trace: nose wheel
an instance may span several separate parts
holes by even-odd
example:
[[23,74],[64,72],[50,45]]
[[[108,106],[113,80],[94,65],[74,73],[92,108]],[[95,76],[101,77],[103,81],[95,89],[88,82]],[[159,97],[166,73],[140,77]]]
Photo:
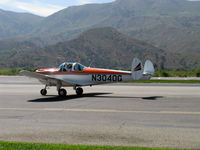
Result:
[[80,88],[76,88],[76,94],[79,96],[83,95],[83,89],[79,87]]
[[47,92],[47,90],[45,89],[41,89],[41,92],[40,90],[41,95],[46,96]]
[[64,89],[59,89],[58,91],[58,95],[61,97],[65,97],[67,95],[67,91]]

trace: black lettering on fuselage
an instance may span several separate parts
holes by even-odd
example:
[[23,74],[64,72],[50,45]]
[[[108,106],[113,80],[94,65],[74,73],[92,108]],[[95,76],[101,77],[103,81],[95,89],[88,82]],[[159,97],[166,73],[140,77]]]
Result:
[[97,81],[101,81],[102,77],[101,75],[97,75]]
[[122,75],[119,75],[118,77],[118,81],[121,82],[122,82]]
[[122,82],[123,80],[122,75],[114,75],[116,74],[112,75],[98,74],[93,74],[92,77],[92,81],[105,82]]
[[96,81],[96,79],[97,79],[95,74],[93,74],[92,77],[92,81]]
[[106,75],[102,75],[102,81],[106,82],[107,80],[107,76]]

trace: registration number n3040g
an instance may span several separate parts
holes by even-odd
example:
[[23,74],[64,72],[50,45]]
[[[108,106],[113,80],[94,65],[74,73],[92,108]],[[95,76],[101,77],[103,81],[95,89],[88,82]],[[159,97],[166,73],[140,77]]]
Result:
[[96,74],[92,75],[92,81],[97,81],[112,82],[121,82],[122,80],[122,75],[105,75],[99,74]]

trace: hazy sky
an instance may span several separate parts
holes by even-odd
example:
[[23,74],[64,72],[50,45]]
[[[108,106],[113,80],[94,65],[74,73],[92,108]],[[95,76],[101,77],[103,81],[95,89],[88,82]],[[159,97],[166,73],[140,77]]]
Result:
[[[91,3],[103,3],[115,1],[116,0],[0,0],[0,9],[13,11],[18,12],[27,12],[35,14],[42,16],[47,16],[52,14],[60,10],[70,6],[86,4]],[[198,0],[190,0],[193,1],[200,1]]]
[[0,9],[13,11],[22,12],[28,12],[42,16],[47,16],[53,13],[65,8],[69,6],[75,5],[79,5],[91,3],[102,3],[114,1],[115,0],[0,0]]

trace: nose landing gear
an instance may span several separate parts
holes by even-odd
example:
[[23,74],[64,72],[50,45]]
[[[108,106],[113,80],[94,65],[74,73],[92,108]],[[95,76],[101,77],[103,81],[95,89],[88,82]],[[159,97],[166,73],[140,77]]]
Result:
[[47,85],[46,84],[44,89],[41,89],[40,94],[44,96],[46,96],[47,92],[46,87],[47,89]]
[[40,90],[41,95],[46,96],[47,92],[47,90],[45,89],[41,89],[41,92]]

